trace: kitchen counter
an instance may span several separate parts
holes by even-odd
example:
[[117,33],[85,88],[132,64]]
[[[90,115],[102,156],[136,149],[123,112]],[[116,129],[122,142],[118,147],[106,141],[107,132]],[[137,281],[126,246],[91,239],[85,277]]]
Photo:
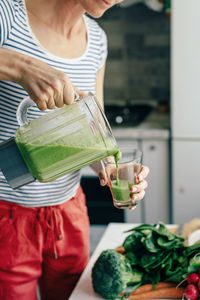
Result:
[[[111,248],[115,248],[121,245],[126,236],[130,234],[131,233],[124,233],[124,231],[128,230],[134,227],[134,226],[138,226],[140,224],[120,223],[110,223],[107,228],[102,237],[96,249],[91,257],[89,262],[77,284],[74,290],[69,299],[70,300],[79,300],[77,299],[86,300],[92,300],[103,299],[100,295],[96,294],[93,289],[91,279],[91,271],[94,264],[97,259],[102,251]],[[168,227],[172,227],[175,225],[168,225]],[[163,299],[166,300],[168,299]]]

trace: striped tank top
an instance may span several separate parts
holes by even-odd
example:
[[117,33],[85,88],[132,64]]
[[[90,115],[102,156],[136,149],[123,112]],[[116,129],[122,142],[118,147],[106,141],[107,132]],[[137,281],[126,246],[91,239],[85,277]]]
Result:
[[[77,87],[80,91],[89,92],[95,92],[96,75],[103,65],[106,59],[107,53],[107,42],[105,33],[94,20],[85,15],[84,16],[88,37],[86,50],[81,57],[73,59],[65,59],[54,55],[45,50],[34,35],[29,25],[25,4],[24,0],[0,0],[0,41],[1,47],[26,54],[37,58],[51,66],[67,74],[73,85]],[[34,182],[15,190],[9,187],[6,180],[0,170],[0,200],[16,203],[20,205],[34,207],[57,205],[65,202],[74,196],[80,183],[80,169],[49,183],[41,183],[37,181]],[[5,81],[0,81],[0,142],[8,139],[14,135],[16,130],[19,126],[16,119],[16,110],[21,100],[27,96],[27,92],[19,85],[13,82]],[[47,111],[40,111],[36,106],[32,106],[28,112],[28,118],[31,120],[49,112]]]

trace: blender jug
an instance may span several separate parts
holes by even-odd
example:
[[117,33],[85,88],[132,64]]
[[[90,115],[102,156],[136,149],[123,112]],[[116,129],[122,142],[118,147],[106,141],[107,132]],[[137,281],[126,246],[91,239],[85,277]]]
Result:
[[[28,122],[26,118],[27,108],[35,103],[28,97],[21,102],[17,112],[17,119],[20,125],[15,134],[14,139],[23,161],[28,169],[30,176],[30,182],[36,179],[42,182],[46,182],[51,181],[64,175],[91,164],[104,158],[111,155],[115,155],[119,152],[117,144],[107,120],[100,106],[92,93],[89,93],[86,97],[81,97],[71,105],[65,105],[61,108],[57,108],[47,114]],[[4,147],[0,146],[0,152],[4,148],[5,153],[5,143],[7,147],[7,142],[4,142]],[[18,187],[29,182],[22,182],[17,183]],[[0,160],[0,167],[3,173],[2,163]],[[26,172],[26,181],[28,181]]]

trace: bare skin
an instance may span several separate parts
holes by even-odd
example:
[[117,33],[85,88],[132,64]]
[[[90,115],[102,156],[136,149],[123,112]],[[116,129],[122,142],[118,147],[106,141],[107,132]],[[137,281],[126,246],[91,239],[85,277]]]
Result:
[[[25,0],[28,15],[29,23],[34,34],[44,48],[48,51],[57,56],[65,58],[71,58],[80,57],[85,51],[87,43],[87,38],[85,25],[83,19],[83,15],[86,11],[93,16],[99,18],[108,9],[112,6],[122,1],[114,0],[106,2],[107,0],[43,0]],[[74,89],[67,75],[49,66],[37,59],[27,55],[1,48],[0,51],[0,80],[7,80],[16,82],[23,87],[41,110],[45,110],[47,108],[51,109],[56,106],[61,107],[65,104],[71,104],[74,100]],[[77,91],[81,96],[84,93]],[[102,97],[99,101],[103,102]],[[102,73],[105,73],[103,68]],[[97,79],[97,82],[101,81]]]
[[[83,14],[87,12],[90,15],[95,18],[101,17],[107,9],[118,3],[122,2],[122,0],[33,0],[25,0],[29,23],[33,33],[44,49],[55,56],[71,59],[79,57],[83,55],[86,49],[87,43],[87,34],[85,24],[83,18]],[[0,48],[0,80],[14,81],[23,87],[41,110],[52,109],[55,107],[61,107],[65,104],[71,104],[74,100],[74,89],[78,92],[79,96],[85,94],[77,90],[72,84],[67,75],[62,72],[51,67],[38,59],[15,51],[11,51],[7,49]],[[105,64],[97,75],[95,93],[97,98],[103,107],[103,85],[105,68]],[[144,179],[147,175],[149,171],[148,167],[143,166],[141,173],[141,177],[138,183],[136,192],[138,200],[144,198],[144,190],[148,184]],[[106,178],[101,171],[100,175],[101,185],[107,185]]]

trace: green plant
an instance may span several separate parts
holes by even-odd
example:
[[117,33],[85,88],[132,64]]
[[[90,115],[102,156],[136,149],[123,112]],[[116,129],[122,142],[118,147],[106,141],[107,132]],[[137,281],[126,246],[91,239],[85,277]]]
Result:
[[200,249],[200,243],[189,247],[185,246],[185,239],[169,232],[168,228],[161,221],[160,223],[153,225],[146,224],[138,226],[128,231],[132,233],[124,240],[123,244],[125,251],[125,255],[129,260],[132,267],[136,267],[144,272],[143,278],[144,282],[156,283],[160,281],[169,281],[180,282],[190,274],[198,269],[200,265],[200,259],[199,255]]
[[92,282],[94,290],[106,299],[111,300],[115,299],[125,290],[128,285],[131,285],[142,281],[143,274],[139,271],[131,268],[131,266],[127,258],[123,255],[118,253],[115,250],[109,249],[102,252],[92,268]]

